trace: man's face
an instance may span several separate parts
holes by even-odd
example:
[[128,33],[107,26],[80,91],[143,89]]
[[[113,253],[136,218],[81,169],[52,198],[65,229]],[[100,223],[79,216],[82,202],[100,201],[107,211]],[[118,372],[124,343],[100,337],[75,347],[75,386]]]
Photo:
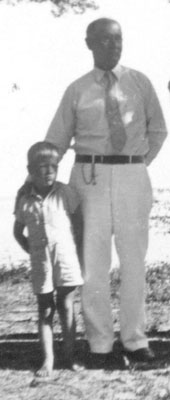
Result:
[[107,22],[99,24],[93,36],[87,37],[86,42],[89,48],[93,53],[94,60],[95,66],[103,70],[110,70],[114,68],[120,60],[122,49],[122,35],[120,25],[116,22]]
[[31,175],[32,179],[33,182],[35,186],[40,192],[51,187],[54,183],[56,179],[58,168],[58,156],[54,154],[51,155],[41,156],[36,160],[34,164],[29,167],[29,171]]

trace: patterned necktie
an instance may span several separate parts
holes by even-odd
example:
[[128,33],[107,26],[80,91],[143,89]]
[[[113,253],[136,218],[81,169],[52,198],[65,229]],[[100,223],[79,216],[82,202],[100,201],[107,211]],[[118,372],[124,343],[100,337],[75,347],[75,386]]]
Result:
[[120,152],[124,147],[127,139],[125,130],[120,113],[118,101],[115,95],[115,88],[116,78],[114,74],[110,71],[106,71],[104,75],[105,97],[106,116],[108,123],[111,137],[111,141],[114,149]]

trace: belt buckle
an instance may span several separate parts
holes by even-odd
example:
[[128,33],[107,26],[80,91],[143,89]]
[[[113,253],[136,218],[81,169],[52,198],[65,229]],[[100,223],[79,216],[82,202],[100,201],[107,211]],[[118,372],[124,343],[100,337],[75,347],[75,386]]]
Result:
[[132,155],[129,155],[129,162],[131,165],[132,161]]
[[104,156],[102,155],[100,156],[101,160],[101,163],[105,162],[104,161]]

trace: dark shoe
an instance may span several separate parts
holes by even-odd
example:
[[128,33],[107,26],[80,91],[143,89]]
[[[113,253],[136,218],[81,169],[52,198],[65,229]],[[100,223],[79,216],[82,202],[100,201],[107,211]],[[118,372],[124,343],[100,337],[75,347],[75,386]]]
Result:
[[141,348],[135,351],[131,351],[124,349],[123,352],[124,355],[127,356],[128,359],[135,362],[147,362],[147,363],[155,361],[155,355],[153,351],[149,348]]
[[86,362],[85,364],[87,369],[102,369],[109,370],[121,369],[125,369],[126,365],[123,357],[122,352],[116,353],[118,352],[111,351],[113,352],[105,353],[88,353],[86,358]]
[[111,353],[89,353],[87,354],[86,363],[86,367],[89,369],[104,369],[106,366],[108,357],[109,356],[107,355]]

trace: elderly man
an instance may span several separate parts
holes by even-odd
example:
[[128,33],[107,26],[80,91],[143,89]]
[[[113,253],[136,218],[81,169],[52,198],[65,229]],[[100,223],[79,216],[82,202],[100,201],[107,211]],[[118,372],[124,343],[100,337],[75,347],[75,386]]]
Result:
[[144,261],[148,244],[148,221],[152,203],[152,190],[147,167],[157,155],[167,134],[165,123],[159,102],[152,85],[147,77],[139,72],[119,65],[122,49],[122,34],[120,24],[114,20],[106,18],[101,18],[91,23],[87,29],[86,44],[92,53],[94,61],[94,69],[74,82],[67,88],[49,128],[45,140],[53,143],[59,148],[61,158],[70,145],[70,141],[74,138],[74,148],[76,153],[75,162],[71,174],[70,183],[80,195],[84,223],[83,238],[83,267],[85,284],[82,290],[82,303],[87,337],[90,347],[92,360],[97,364],[104,362],[112,351],[113,345],[113,325],[110,301],[109,272],[111,264],[111,239],[114,234],[116,248],[120,263],[121,273],[120,304],[120,331],[123,351],[135,360],[142,361],[149,361],[154,359],[154,355],[149,347],[145,332],[145,313],[144,306],[145,272]]

